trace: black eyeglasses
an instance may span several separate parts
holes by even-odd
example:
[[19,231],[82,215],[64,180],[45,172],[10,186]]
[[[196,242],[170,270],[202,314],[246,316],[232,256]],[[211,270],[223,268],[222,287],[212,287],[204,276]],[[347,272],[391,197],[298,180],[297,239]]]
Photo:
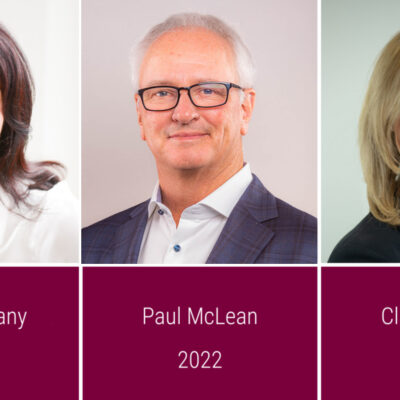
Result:
[[175,108],[179,102],[181,90],[187,90],[189,98],[195,107],[208,108],[223,106],[228,100],[229,92],[231,88],[237,88],[243,90],[243,88],[233,83],[221,82],[204,82],[187,87],[163,86],[154,86],[138,90],[138,93],[142,101],[144,108],[149,111],[166,111]]

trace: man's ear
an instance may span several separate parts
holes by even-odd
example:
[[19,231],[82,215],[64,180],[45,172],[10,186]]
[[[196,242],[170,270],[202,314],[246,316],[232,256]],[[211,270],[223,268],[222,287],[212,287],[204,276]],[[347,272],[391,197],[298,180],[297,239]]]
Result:
[[143,108],[141,105],[141,100],[138,94],[136,92],[135,97],[135,101],[137,114],[138,122],[140,128],[140,132],[142,140],[146,140],[143,128],[142,118]]
[[244,98],[241,105],[241,119],[242,117],[240,132],[242,136],[246,135],[248,130],[248,125],[251,118],[254,106],[256,93],[254,89],[245,89],[243,92]]

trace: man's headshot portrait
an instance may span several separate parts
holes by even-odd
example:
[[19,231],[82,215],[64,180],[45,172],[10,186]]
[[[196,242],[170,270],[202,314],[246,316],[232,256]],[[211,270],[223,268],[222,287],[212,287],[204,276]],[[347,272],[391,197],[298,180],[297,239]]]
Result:
[[[83,188],[90,185],[92,194],[96,192],[96,185],[107,185],[100,172],[95,179],[95,162],[105,164],[119,183],[118,190],[108,188],[111,197],[117,197],[126,190],[124,186],[142,191],[140,174],[144,177],[146,190],[136,202],[133,198],[128,206],[97,216],[85,217],[85,207],[91,208],[91,200],[83,194],[82,262],[88,264],[307,264],[317,263],[317,221],[310,211],[286,198],[282,199],[254,169],[249,154],[264,146],[262,134],[252,152],[245,153],[243,144],[254,128],[251,122],[256,106],[256,67],[250,50],[237,30],[223,19],[210,13],[180,12],[166,14],[134,40],[130,56],[131,99],[128,104],[119,104],[121,108],[131,107],[138,136],[141,141],[139,153],[150,150],[154,177],[150,180],[147,165],[140,158],[133,160],[138,179],[128,173],[123,180],[119,175],[119,167],[109,161],[118,154],[95,156],[89,148],[96,124],[89,101],[93,99],[93,87],[88,84],[83,91]],[[108,114],[109,152],[125,151],[127,144],[120,143],[112,122],[118,120],[118,114]],[[293,116],[288,111],[277,132],[263,132],[264,136],[286,134],[288,122]],[[297,177],[302,159],[292,159],[292,175],[285,185],[290,186]],[[293,145],[289,136],[272,152],[283,153]],[[296,190],[307,192],[316,199],[316,181]],[[112,91],[112,83],[101,80],[97,92]],[[110,111],[110,107],[101,110],[101,102],[96,102],[97,112],[102,114]],[[96,204],[108,201],[98,192],[95,200]],[[277,164],[270,173],[279,176],[281,166]],[[314,170],[305,180],[309,183],[317,177]],[[84,70],[94,63],[89,54]],[[269,111],[265,108],[259,115],[267,117]],[[308,129],[315,134],[315,120]],[[110,74],[108,80],[119,79]],[[274,76],[278,81],[284,77]],[[121,27],[121,35],[126,35]],[[88,108],[85,116],[85,103]]]

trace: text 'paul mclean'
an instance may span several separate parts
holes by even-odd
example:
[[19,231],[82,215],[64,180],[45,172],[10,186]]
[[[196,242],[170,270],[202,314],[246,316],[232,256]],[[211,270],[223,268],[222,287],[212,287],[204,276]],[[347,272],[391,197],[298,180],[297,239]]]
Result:
[[161,310],[155,310],[151,307],[143,307],[143,324],[168,325],[183,325],[181,324],[193,325],[257,325],[257,313],[254,311],[230,311],[224,312],[220,311],[218,307],[212,310],[204,310],[202,306],[195,310],[190,307],[182,311],[180,305],[174,310],[165,311]]

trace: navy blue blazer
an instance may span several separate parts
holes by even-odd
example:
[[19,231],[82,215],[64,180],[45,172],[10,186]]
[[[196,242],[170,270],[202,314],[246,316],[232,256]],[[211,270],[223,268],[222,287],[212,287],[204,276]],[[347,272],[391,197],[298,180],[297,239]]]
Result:
[[[316,218],[289,205],[271,194],[254,174],[252,181],[232,211],[218,239],[207,260],[207,264],[310,264],[317,263],[317,222]],[[148,206],[149,200],[96,223],[82,230],[82,264],[133,264],[137,262],[148,217]]]

